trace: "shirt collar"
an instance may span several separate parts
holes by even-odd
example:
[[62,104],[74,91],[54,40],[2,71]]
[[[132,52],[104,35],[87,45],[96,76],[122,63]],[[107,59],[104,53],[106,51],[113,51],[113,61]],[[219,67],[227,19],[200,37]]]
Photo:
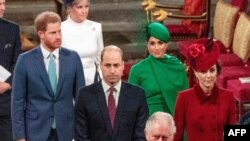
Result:
[[86,22],[86,18],[84,21],[80,22],[76,22],[69,16],[67,20],[69,23],[79,26],[87,24],[86,23],[85,20]]
[[[103,80],[102,79],[102,84],[104,91],[104,92],[108,92],[110,87],[112,86],[110,86]],[[121,86],[121,79],[114,87],[117,93],[118,92],[119,93]]]
[[[44,58],[47,59],[48,59],[49,54],[51,53],[46,49],[45,48],[42,44],[40,44],[42,53]],[[56,59],[59,58],[59,48],[56,49],[52,52],[55,56]]]

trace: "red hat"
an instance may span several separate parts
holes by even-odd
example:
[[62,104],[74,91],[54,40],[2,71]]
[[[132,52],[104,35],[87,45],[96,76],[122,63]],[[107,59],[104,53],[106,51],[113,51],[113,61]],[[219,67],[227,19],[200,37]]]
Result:
[[217,63],[220,54],[219,43],[216,39],[202,38],[195,41],[189,46],[188,51],[188,61],[191,67],[197,71],[205,71],[212,67],[213,65]]

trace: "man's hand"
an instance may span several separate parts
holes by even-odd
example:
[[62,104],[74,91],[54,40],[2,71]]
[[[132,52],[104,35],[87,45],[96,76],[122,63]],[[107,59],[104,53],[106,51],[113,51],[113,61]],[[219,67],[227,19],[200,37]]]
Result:
[[20,139],[16,140],[18,141],[26,141],[26,139],[24,138]]
[[11,87],[9,83],[3,82],[0,81],[0,94],[2,94],[8,90],[12,88]]

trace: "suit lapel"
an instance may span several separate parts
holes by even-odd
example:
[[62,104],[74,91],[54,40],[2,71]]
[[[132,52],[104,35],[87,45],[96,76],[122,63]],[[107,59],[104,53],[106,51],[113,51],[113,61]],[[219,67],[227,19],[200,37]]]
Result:
[[37,47],[34,56],[35,54],[35,59],[34,59],[36,66],[37,69],[40,73],[43,81],[46,86],[50,92],[50,93],[53,97],[53,91],[51,86],[50,83],[46,68],[43,60],[43,56],[41,50],[41,48],[39,47]]
[[114,138],[119,128],[119,125],[120,121],[124,108],[125,104],[127,100],[126,93],[126,83],[122,82],[120,93],[118,103],[117,109],[116,111],[115,124],[114,124],[115,126],[113,131],[114,133],[113,132],[113,136]]
[[1,28],[0,33],[0,37],[1,37],[0,41],[0,45],[1,49],[0,47],[0,53],[3,53],[4,51],[4,49],[6,41],[6,36],[9,35],[5,33],[5,28],[3,24],[5,23],[1,22],[0,25],[0,30]]
[[109,114],[106,101],[105,94],[100,80],[98,83],[98,85],[97,83],[99,89],[97,90],[99,90],[96,94],[96,95],[98,102],[99,105],[98,105],[101,111],[102,116],[104,120],[106,126],[108,130],[108,134],[110,135],[110,138],[112,138],[112,131],[113,133],[110,120],[109,115]]
[[65,58],[66,58],[66,56],[62,49],[60,47],[59,52],[59,74],[57,87],[56,92],[55,98],[57,98],[60,93],[62,85],[64,81],[65,71],[67,70],[66,66],[67,62]]

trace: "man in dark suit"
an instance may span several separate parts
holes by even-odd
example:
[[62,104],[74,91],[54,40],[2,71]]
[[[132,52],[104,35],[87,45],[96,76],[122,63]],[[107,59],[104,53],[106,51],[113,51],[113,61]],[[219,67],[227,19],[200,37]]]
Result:
[[84,76],[81,61],[79,55],[75,52],[61,47],[61,20],[58,14],[51,12],[44,12],[39,14],[35,20],[35,26],[41,42],[41,44],[37,47],[20,55],[17,62],[14,72],[12,95],[13,93],[12,102],[12,122],[14,139],[20,141],[72,141],[74,133],[74,105],[73,100],[79,88],[85,85],[84,80]]
[[136,86],[121,81],[121,79],[124,67],[123,54],[121,49],[115,46],[111,45],[104,48],[101,54],[101,68],[102,72],[103,80],[86,87],[81,88],[76,102],[75,111],[75,116],[76,122],[75,126],[76,134],[75,140],[78,141],[145,141],[145,137],[144,132],[145,124],[148,117],[148,107],[146,101],[144,90]]
[[[19,26],[16,24],[3,18],[5,10],[5,0],[0,0],[0,66],[7,70],[8,71],[12,74],[15,65],[19,54],[21,53],[21,45],[19,33]],[[11,95],[12,79],[12,75],[6,79],[8,80],[0,80],[0,140],[7,141],[12,141],[11,116],[10,112],[11,102]]]

